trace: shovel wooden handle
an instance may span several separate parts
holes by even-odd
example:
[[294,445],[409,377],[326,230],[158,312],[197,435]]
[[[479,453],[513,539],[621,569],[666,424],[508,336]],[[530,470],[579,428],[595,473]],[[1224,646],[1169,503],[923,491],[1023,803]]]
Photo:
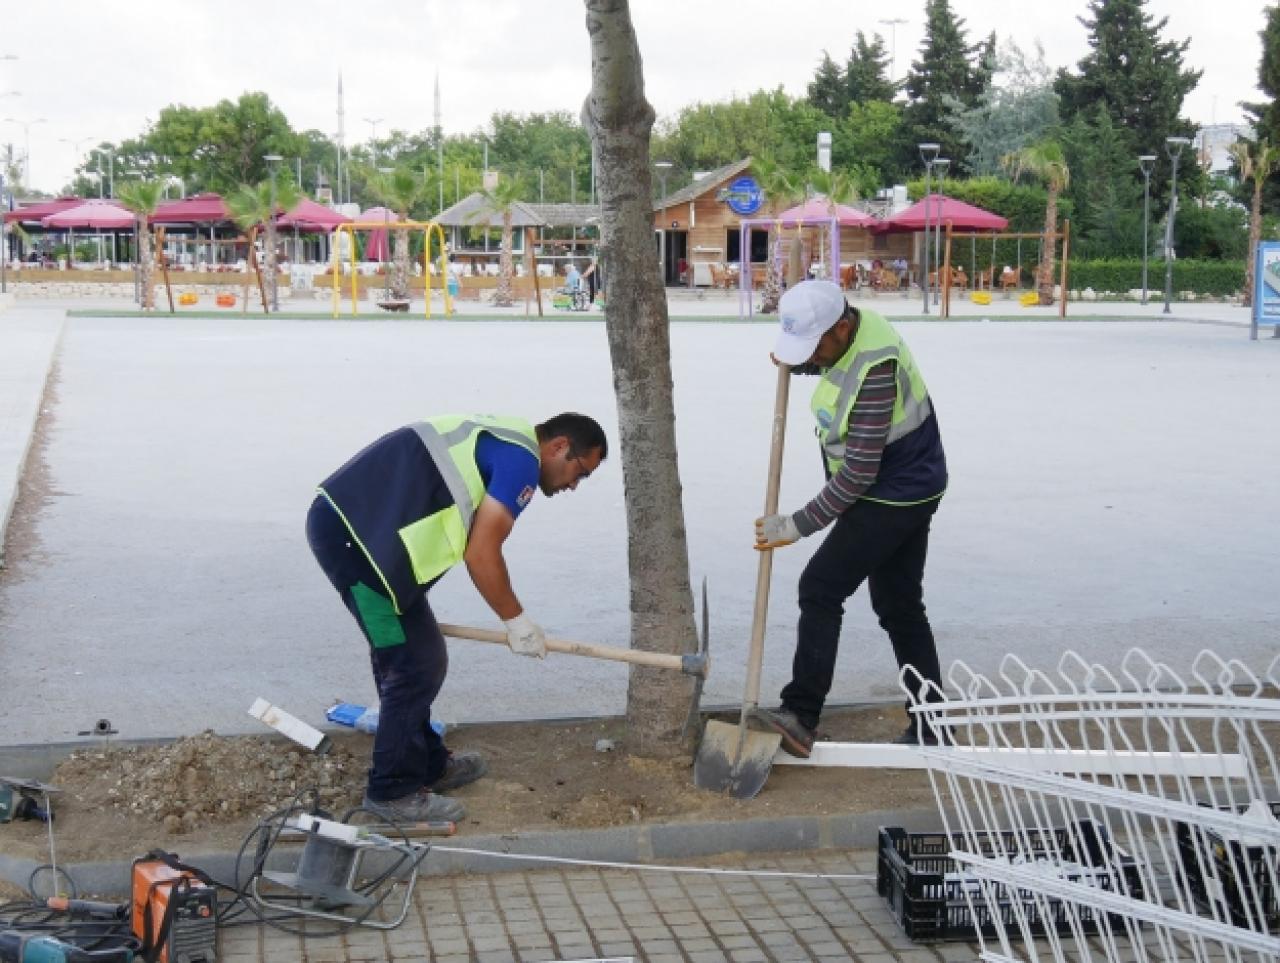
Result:
[[[700,656],[685,656],[657,653],[607,646],[585,642],[551,638],[546,638],[546,651],[627,663],[654,668],[674,670],[705,677],[708,667],[707,661]],[[508,640],[505,632],[459,625],[440,623],[439,628],[443,634],[453,638],[507,645]]]

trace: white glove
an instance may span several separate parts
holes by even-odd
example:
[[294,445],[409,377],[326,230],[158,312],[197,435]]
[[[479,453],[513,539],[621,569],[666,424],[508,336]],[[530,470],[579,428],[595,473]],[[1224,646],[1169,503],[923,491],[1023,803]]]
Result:
[[791,515],[781,515],[775,514],[756,519],[755,524],[756,539],[754,548],[763,551],[791,544],[797,541],[801,537]]
[[524,612],[517,616],[503,622],[507,629],[508,645],[513,653],[531,657],[544,658],[546,653],[545,636],[543,629],[531,620]]

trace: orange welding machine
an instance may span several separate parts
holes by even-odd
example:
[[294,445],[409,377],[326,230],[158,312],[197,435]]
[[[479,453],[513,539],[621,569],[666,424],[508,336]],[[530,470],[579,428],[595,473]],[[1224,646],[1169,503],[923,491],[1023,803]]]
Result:
[[143,944],[143,959],[160,963],[216,963],[217,898],[212,880],[200,870],[182,863],[172,854],[154,851],[132,863],[132,932]]

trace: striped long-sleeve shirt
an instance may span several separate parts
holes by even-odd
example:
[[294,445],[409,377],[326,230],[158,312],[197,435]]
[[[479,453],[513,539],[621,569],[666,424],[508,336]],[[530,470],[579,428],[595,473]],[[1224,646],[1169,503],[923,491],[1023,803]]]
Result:
[[[891,424],[896,394],[896,361],[889,360],[872,367],[864,379],[849,415],[845,459],[839,471],[833,475],[815,498],[791,517],[802,536],[807,536],[825,527],[854,504],[876,480]],[[800,369],[797,373],[811,373]]]

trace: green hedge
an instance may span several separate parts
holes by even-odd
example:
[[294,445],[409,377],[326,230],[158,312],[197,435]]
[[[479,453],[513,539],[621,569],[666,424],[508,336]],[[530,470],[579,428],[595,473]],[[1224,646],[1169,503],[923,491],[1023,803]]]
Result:
[[[1198,260],[1183,259],[1173,261],[1173,292],[1192,291],[1199,295],[1229,296],[1243,291],[1245,276],[1245,264],[1243,260]],[[1079,261],[1072,259],[1068,274],[1068,288],[1074,290],[1090,288],[1095,291],[1120,293],[1142,287],[1142,261],[1138,259],[1108,259]],[[1148,290],[1162,291],[1164,287],[1165,261],[1153,258],[1148,261]]]

